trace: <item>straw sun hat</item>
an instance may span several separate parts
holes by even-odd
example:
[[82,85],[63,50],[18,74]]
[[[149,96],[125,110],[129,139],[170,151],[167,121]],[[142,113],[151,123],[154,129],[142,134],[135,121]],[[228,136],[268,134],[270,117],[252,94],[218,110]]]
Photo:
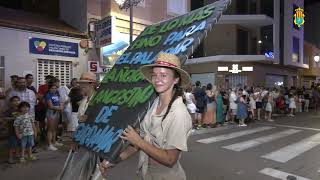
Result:
[[182,69],[181,70],[181,65],[180,60],[176,55],[167,53],[159,53],[157,56],[155,61],[154,64],[145,65],[140,67],[140,70],[145,77],[145,79],[151,82],[151,76],[153,72],[153,68],[156,67],[167,67],[172,69],[176,71],[180,76],[181,81],[181,85],[182,87],[186,87],[191,84],[189,83],[191,82],[190,77],[188,73]]
[[91,72],[85,72],[83,73],[82,73],[79,80],[77,81],[80,83],[84,83],[88,82],[88,83],[92,82],[96,82],[96,74],[95,74]]

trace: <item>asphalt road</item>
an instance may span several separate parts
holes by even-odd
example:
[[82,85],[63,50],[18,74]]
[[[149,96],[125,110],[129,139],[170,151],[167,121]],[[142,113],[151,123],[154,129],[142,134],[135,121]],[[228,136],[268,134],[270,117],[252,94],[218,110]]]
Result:
[[[189,152],[183,154],[181,160],[182,165],[186,172],[188,180],[262,180],[285,179],[289,176],[293,176],[300,180],[320,180],[320,158],[319,154],[320,150],[320,114],[310,113],[301,113],[294,117],[278,117],[275,122],[270,122],[260,121],[255,123],[251,123],[248,127],[239,127],[235,125],[230,125],[218,128],[210,129],[196,130],[189,140]],[[63,165],[67,150],[65,149],[55,152],[43,151],[38,154],[39,160],[25,164],[8,165],[2,162],[0,172],[0,179],[31,179],[35,180],[40,179],[53,179],[59,172]],[[119,163],[110,173],[108,180],[128,180],[137,179],[135,174],[138,158],[138,156],[135,156],[124,162]]]
[[[189,143],[189,152],[183,154],[181,161],[189,180],[262,180],[285,179],[289,176],[293,176],[301,180],[309,180],[307,179],[319,180],[320,158],[319,154],[320,150],[320,115],[312,113],[302,113],[293,118],[289,117],[278,117],[274,123],[260,122],[253,123],[246,127],[230,126],[208,130],[204,130],[198,134],[191,137]],[[131,168],[136,166],[137,156],[128,161],[120,164],[110,173],[110,179],[129,179],[134,176],[134,170]]]

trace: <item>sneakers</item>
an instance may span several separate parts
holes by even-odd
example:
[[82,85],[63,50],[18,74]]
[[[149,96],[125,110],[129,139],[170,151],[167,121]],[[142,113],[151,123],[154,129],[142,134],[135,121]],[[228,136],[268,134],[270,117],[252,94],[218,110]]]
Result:
[[288,114],[288,116],[292,117],[296,116],[292,114]]
[[244,124],[239,124],[240,127],[246,127],[248,125]]
[[38,153],[38,149],[35,147],[32,148],[32,153]]
[[273,122],[275,121],[273,119],[269,119],[266,121]]
[[48,148],[48,150],[54,151],[59,150],[57,148],[52,145],[49,145]]
[[38,159],[34,156],[32,155],[29,157],[25,159],[31,161],[37,160]]
[[58,146],[63,146],[63,144],[58,142],[57,142],[53,145]]

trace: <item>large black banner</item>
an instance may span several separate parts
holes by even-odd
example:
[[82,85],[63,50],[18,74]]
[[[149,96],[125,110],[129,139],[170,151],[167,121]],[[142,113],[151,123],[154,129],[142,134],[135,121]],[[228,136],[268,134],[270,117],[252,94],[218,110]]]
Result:
[[221,0],[214,3],[193,11],[187,14],[153,25],[147,27],[135,40],[117,61],[111,71],[107,73],[95,95],[91,98],[89,106],[86,112],[88,116],[88,122],[80,124],[75,134],[74,139],[77,143],[96,153],[100,156],[112,162],[117,158],[122,148],[126,147],[126,143],[119,137],[124,129],[129,125],[137,127],[153,101],[155,97],[153,86],[146,81],[138,69],[142,65],[153,63],[157,54],[161,51],[178,55],[183,64],[196,48],[218,20],[223,12],[231,2],[231,0]]

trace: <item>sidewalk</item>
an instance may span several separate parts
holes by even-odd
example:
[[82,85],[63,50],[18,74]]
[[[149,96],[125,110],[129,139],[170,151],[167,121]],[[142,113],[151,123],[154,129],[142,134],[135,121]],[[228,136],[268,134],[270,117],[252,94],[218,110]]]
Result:
[[33,154],[38,158],[34,161],[28,161],[25,163],[7,164],[7,146],[6,142],[2,143],[0,146],[5,148],[0,148],[0,179],[7,180],[18,180],[22,179],[43,180],[48,180],[55,179],[60,172],[63,167],[66,157],[67,157],[70,145],[70,142],[64,141],[63,146],[59,147],[57,151],[48,151],[46,145],[42,144],[36,148],[38,152]]
[[43,180],[48,180],[55,179],[56,175],[59,173],[62,168],[67,155],[67,152],[64,147],[56,151],[48,151],[41,148],[40,152],[35,154],[38,159],[35,161],[31,161],[21,164],[8,164],[5,159],[0,162],[0,179],[7,180],[18,180],[22,179]]

